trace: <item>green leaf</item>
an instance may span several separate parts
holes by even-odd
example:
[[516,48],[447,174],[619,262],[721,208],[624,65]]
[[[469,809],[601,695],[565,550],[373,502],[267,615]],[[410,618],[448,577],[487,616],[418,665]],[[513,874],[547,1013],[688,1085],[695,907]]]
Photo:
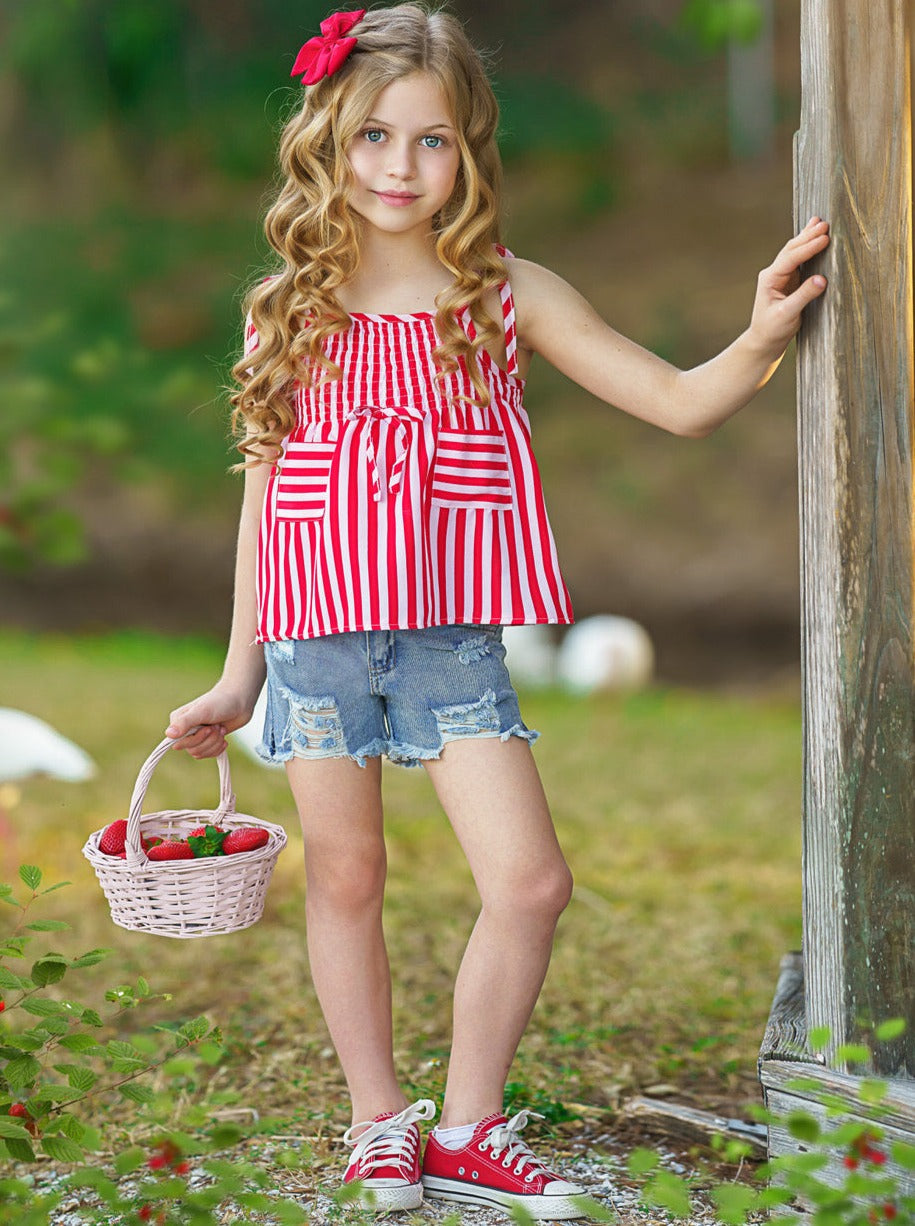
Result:
[[68,881],[61,881],[41,891],[42,896],[65,887],[72,883]]
[[665,1209],[675,1217],[690,1217],[691,1207],[688,1188],[684,1180],[670,1172],[660,1169],[653,1177],[644,1190],[644,1198],[651,1204]]
[[90,1069],[77,1065],[57,1066],[65,1075],[71,1088],[81,1092],[87,1092],[92,1089],[98,1079],[97,1075]]
[[37,891],[42,879],[42,875],[41,871],[38,867],[29,865],[22,865],[19,870],[19,877],[26,886],[33,891]]
[[809,1032],[807,1041],[810,1048],[813,1052],[821,1051],[829,1045],[832,1035],[831,1028],[828,1026],[813,1027]]
[[838,1062],[857,1063],[868,1063],[871,1058],[871,1052],[866,1046],[859,1044],[844,1044],[837,1048],[835,1055]]
[[26,928],[33,931],[58,931],[69,930],[71,927],[66,921],[48,919],[46,920],[38,920],[26,925]]
[[179,1029],[178,1033],[190,1041],[195,1041],[205,1036],[210,1031],[210,1025],[209,1021],[206,1017],[202,1016],[183,1024]]
[[900,1166],[907,1170],[915,1170],[915,1145],[899,1141],[894,1141],[891,1145],[891,1151],[894,1161]]
[[74,1116],[68,1112],[61,1112],[57,1117],[58,1126],[61,1132],[76,1143],[82,1144],[89,1130],[83,1123]]
[[66,1012],[65,1007],[59,1002],[39,997],[32,997],[23,1000],[21,1006],[24,1011],[38,1017],[49,1017]]
[[632,1151],[627,1161],[627,1170],[634,1176],[641,1176],[657,1168],[660,1162],[660,1157],[658,1153],[646,1148],[637,1148]]
[[118,1087],[120,1094],[126,1099],[141,1105],[146,1105],[153,1101],[154,1097],[154,1092],[150,1087],[133,1083],[128,1083]]
[[117,1185],[112,1181],[98,1168],[88,1167],[82,1167],[68,1175],[66,1181],[68,1187],[94,1189],[110,1205],[116,1201],[119,1195]]
[[30,1141],[17,1138],[7,1138],[0,1141],[0,1150],[5,1150],[11,1159],[22,1162],[34,1162],[36,1157]]
[[875,1079],[863,1079],[860,1083],[858,1089],[858,1096],[861,1102],[871,1105],[877,1105],[883,1102],[886,1097],[889,1087],[887,1082]]
[[885,1021],[876,1027],[874,1034],[877,1039],[882,1042],[889,1042],[905,1033],[906,1029],[906,1021],[902,1018],[893,1018]]
[[41,1066],[37,1060],[30,1055],[25,1054],[14,1058],[7,1063],[4,1072],[6,1080],[11,1090],[18,1090],[33,1083],[41,1073]]
[[4,1138],[28,1140],[29,1134],[24,1126],[15,1122],[17,1117],[10,1117],[7,1115],[0,1115],[0,1137]]
[[791,1136],[797,1139],[811,1143],[815,1142],[820,1136],[820,1128],[816,1119],[808,1113],[800,1111],[794,1111],[789,1114],[786,1121],[787,1128]]
[[140,1058],[142,1054],[131,1043],[118,1040],[111,1040],[105,1045],[107,1054],[113,1057],[121,1059],[128,1059],[135,1060]]
[[22,979],[4,967],[0,966],[0,988],[11,989],[23,989],[23,984]]
[[87,1008],[82,1011],[79,1019],[82,1024],[100,1028],[103,1024],[101,1017],[95,1010]]
[[58,1135],[52,1136],[45,1135],[41,1139],[41,1144],[44,1151],[48,1156],[57,1161],[68,1163],[82,1162],[85,1158],[85,1154],[82,1148],[67,1137]]
[[62,955],[50,953],[37,960],[32,966],[30,973],[32,978],[38,986],[43,987],[60,981],[66,973],[68,964],[66,959]]
[[743,1226],[749,1213],[755,1209],[758,1201],[758,1192],[747,1185],[731,1183],[712,1188],[711,1194],[717,1208],[719,1219],[730,1226]]
[[116,1173],[120,1176],[132,1173],[144,1164],[147,1158],[146,1152],[139,1147],[133,1147],[116,1155],[114,1159],[114,1166]]
[[309,1222],[308,1216],[298,1203],[288,1200],[275,1200],[271,1214],[284,1226],[300,1226],[300,1224]]
[[146,979],[142,976],[137,979],[136,993],[140,997],[146,997],[150,995],[150,988]]
[[70,1102],[74,1096],[70,1086],[57,1083],[42,1083],[32,1091],[32,1097],[34,1101],[44,1103],[61,1102]]
[[112,948],[99,948],[88,951],[71,962],[71,966],[80,968],[94,965],[102,961],[110,955],[115,952]]
[[84,1053],[99,1047],[99,1043],[89,1035],[79,1033],[75,1033],[61,1038],[60,1042],[60,1046],[75,1053]]
[[619,1219],[618,1215],[590,1196],[574,1196],[570,1198],[575,1206],[581,1211],[582,1217],[601,1223],[618,1223]]

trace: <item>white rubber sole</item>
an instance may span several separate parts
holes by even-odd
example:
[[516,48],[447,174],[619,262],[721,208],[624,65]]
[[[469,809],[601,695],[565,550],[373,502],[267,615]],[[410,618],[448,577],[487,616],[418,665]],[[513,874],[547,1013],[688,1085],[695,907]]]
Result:
[[362,1189],[356,1203],[361,1207],[376,1212],[383,1212],[415,1209],[421,1207],[423,1199],[423,1187],[421,1183],[391,1187],[375,1187],[370,1180],[363,1183]]
[[501,1192],[496,1189],[433,1176],[424,1175],[422,1181],[425,1194],[428,1198],[482,1206],[502,1208],[509,1211],[516,1206],[521,1206],[534,1220],[568,1220],[586,1218],[588,1213],[575,1203],[575,1199],[565,1195],[546,1196],[540,1195],[523,1195]]

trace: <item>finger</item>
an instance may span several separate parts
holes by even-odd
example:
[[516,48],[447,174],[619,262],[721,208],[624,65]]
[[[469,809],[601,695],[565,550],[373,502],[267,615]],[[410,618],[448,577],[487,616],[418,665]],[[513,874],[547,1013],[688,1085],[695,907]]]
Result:
[[828,233],[824,231],[806,236],[802,234],[785,245],[776,257],[768,271],[777,276],[786,276],[824,250],[830,241]]
[[782,304],[782,310],[786,313],[794,315],[800,315],[806,306],[824,293],[827,286],[827,279],[821,275],[816,275],[805,279],[793,293],[785,298]]
[[203,742],[188,751],[192,757],[198,760],[217,756],[227,748],[227,744],[224,734],[215,730]]

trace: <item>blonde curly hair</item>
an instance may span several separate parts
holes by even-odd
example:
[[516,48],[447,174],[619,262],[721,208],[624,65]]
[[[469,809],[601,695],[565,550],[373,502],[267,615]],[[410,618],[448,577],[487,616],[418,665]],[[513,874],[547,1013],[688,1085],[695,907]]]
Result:
[[[460,163],[453,195],[433,220],[437,258],[453,275],[453,283],[437,296],[435,321],[440,343],[433,352],[439,379],[465,364],[479,404],[491,401],[476,358],[482,345],[501,339],[501,329],[484,307],[484,296],[506,279],[505,265],[498,253],[502,170],[495,139],[499,107],[479,56],[455,16],[414,2],[368,12],[350,31],[359,41],[338,72],[305,90],[304,103],[283,129],[278,160],[285,179],[265,220],[265,234],[282,261],[274,275],[251,286],[244,303],[258,336],[258,347],[234,364],[233,425],[242,438],[237,448],[249,462],[273,455],[296,421],[292,398],[294,387],[341,375],[322,350],[325,339],[350,327],[350,317],[337,300],[336,291],[352,277],[359,263],[359,220],[347,204],[353,178],[346,151],[366,121],[382,88],[416,71],[430,74],[442,89],[457,129]],[[468,308],[477,334],[472,342],[459,322],[459,313]]]

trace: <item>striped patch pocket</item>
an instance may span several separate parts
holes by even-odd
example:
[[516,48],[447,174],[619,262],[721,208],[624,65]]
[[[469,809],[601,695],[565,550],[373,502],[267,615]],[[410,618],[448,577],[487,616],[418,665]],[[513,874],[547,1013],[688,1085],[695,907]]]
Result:
[[435,505],[462,509],[475,508],[493,510],[509,510],[513,503],[511,474],[505,439],[502,434],[479,430],[456,431],[443,429],[438,432],[433,470],[432,501]]
[[329,480],[333,459],[337,446],[335,442],[306,441],[289,443],[282,459],[278,479],[276,498],[276,518],[280,520],[322,519],[326,510]]

